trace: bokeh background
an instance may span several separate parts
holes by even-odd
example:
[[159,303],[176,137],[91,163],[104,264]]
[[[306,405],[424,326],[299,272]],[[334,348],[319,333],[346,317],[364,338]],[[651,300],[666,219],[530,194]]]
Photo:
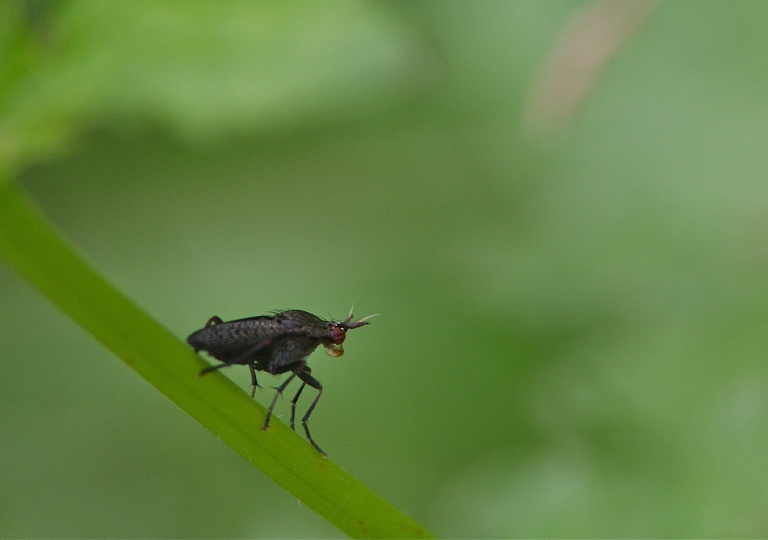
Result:
[[[316,353],[309,365],[327,388],[312,421],[313,436],[337,463],[438,534],[449,537],[756,537],[768,535],[768,8],[766,2],[347,2],[6,2],[2,36],[22,27],[33,34],[40,62],[3,87],[0,132],[25,133],[31,150],[18,179],[40,208],[102,274],[182,339],[215,314],[229,320],[289,307],[342,319],[354,301],[356,314],[382,313],[370,326],[350,334],[341,359]],[[0,263],[0,339],[4,358],[0,389],[0,537],[337,537],[341,534],[210,435]],[[247,389],[248,370],[234,367],[225,373]],[[270,389],[256,397],[268,404]]]

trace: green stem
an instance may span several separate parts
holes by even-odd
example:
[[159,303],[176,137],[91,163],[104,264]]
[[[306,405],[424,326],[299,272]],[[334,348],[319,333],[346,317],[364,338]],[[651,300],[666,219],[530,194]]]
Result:
[[189,347],[157,323],[95,272],[58,234],[14,184],[0,180],[0,254],[23,276],[54,303],[172,401],[281,486],[345,533],[354,538],[415,538],[432,537],[431,533],[319,453],[281,422],[274,420],[266,433],[259,429],[264,420],[266,410],[222,374],[215,373],[201,379],[197,374],[205,364]]

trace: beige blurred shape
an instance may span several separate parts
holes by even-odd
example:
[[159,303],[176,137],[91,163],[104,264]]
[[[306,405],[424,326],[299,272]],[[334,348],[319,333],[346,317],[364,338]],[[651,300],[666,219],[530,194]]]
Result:
[[658,4],[658,0],[596,0],[578,11],[567,22],[546,59],[536,73],[523,108],[523,126],[530,136],[538,139],[547,140],[561,134],[569,127],[576,115],[579,107],[586,99],[609,61],[621,51],[622,47],[646,25]]

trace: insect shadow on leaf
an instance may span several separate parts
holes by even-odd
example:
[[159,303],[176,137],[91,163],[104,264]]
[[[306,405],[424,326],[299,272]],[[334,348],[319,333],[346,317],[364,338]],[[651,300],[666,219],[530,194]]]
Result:
[[321,454],[327,455],[312,439],[308,426],[308,420],[322,394],[323,386],[311,375],[312,371],[307,364],[307,358],[319,345],[323,345],[330,356],[338,357],[344,353],[343,344],[348,330],[369,324],[367,320],[377,315],[371,315],[357,321],[352,321],[352,310],[344,321],[327,321],[303,310],[287,310],[265,315],[224,322],[219,316],[212,316],[203,328],[191,334],[186,340],[196,352],[205,351],[212,357],[223,363],[207,367],[200,372],[200,376],[230,365],[248,365],[251,373],[252,385],[251,397],[254,397],[256,388],[261,388],[257,380],[256,371],[262,371],[275,375],[290,372],[290,376],[278,387],[268,410],[262,430],[267,430],[275,406],[279,397],[294,378],[298,377],[302,383],[291,402],[290,428],[296,431],[294,426],[296,403],[307,384],[319,391],[301,420],[308,440]]

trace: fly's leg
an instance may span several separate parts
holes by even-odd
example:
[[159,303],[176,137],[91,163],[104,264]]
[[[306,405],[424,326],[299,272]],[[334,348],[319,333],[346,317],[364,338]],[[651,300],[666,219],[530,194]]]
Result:
[[297,373],[294,373],[283,383],[276,389],[275,395],[267,412],[266,418],[261,430],[264,431],[269,427],[269,423],[272,415],[273,410],[279,397],[288,385],[295,377]]
[[306,385],[306,383],[302,382],[301,386],[294,397],[291,401],[291,410],[290,425],[291,429],[295,431],[294,423],[295,415],[295,410],[296,404],[302,392]]
[[308,426],[308,420],[321,396],[323,389],[321,383],[311,376],[310,371],[307,367],[302,370],[294,373],[306,384],[318,390],[318,394],[310,406],[302,419],[302,423],[308,440],[321,454],[325,456],[327,455],[315,442],[312,438]]
[[250,363],[252,364],[248,364],[249,366],[250,371],[252,380],[252,386],[251,397],[254,398],[255,396],[255,392],[257,388],[262,389],[260,385],[258,384],[257,379],[256,372],[254,364]]
[[199,372],[199,376],[201,377],[210,372],[215,371],[221,368],[229,366],[231,364],[224,363],[213,366],[208,366]]
[[[270,340],[264,340],[247,349],[238,356],[224,363],[214,366],[209,366],[200,371],[199,375],[202,376],[209,372],[214,371],[227,366],[238,364],[248,364],[251,370],[253,390],[251,396],[254,397],[256,387],[261,388],[257,383],[255,372],[255,365],[248,360],[251,358],[264,348],[270,344]],[[210,320],[217,319],[220,323],[221,321],[218,317],[214,317]]]
[[[230,365],[236,365],[248,364],[254,368],[255,366],[253,359],[258,353],[271,344],[271,340],[267,339],[259,342],[245,350],[234,358],[231,358],[228,363]],[[251,380],[254,380],[253,375]]]
[[[223,323],[223,320],[217,316],[212,316],[206,323],[204,327],[205,328],[207,328],[214,325]],[[195,353],[199,353],[201,349],[197,348],[194,348]],[[205,371],[200,373],[201,376],[205,373],[213,370],[203,370]],[[221,367],[225,367],[223,366],[218,366]]]
[[207,328],[214,325],[223,323],[223,321],[220,317],[216,316],[212,316],[205,324],[205,328]]

